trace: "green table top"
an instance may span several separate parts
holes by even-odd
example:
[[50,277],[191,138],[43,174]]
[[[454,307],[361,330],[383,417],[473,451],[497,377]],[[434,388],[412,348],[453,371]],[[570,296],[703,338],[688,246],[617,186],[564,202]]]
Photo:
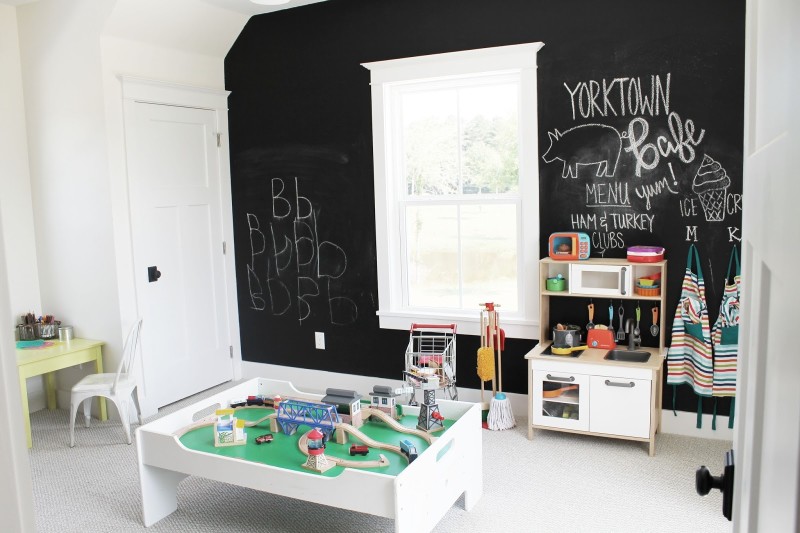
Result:
[[[257,425],[246,428],[247,444],[238,446],[214,447],[213,425],[191,430],[180,437],[180,442],[189,449],[228,457],[232,457],[282,468],[309,473],[313,471],[302,467],[307,457],[298,448],[299,438],[313,428],[301,424],[294,435],[270,431],[269,419]],[[363,470],[390,475],[398,475],[408,464],[405,457],[391,451],[371,448],[367,456],[350,456],[349,451],[350,444],[362,444],[355,437],[349,436],[348,444],[339,445],[332,439],[327,442],[326,456],[342,458],[353,461],[375,461],[382,453],[391,464],[387,467],[371,467]],[[415,445],[420,455],[428,446],[427,442],[419,436],[395,431],[381,421],[367,421],[358,429],[376,441],[398,446],[401,439],[407,439]],[[251,408],[238,408],[234,414],[238,418],[253,422],[275,411],[270,408]],[[272,443],[255,444],[255,437],[272,432],[275,438]],[[399,421],[402,425],[416,429],[417,418],[413,416],[403,416]],[[339,465],[320,475],[331,477],[337,476],[345,469]],[[445,429],[451,425],[453,421],[444,420]],[[442,435],[441,430],[433,435]]]

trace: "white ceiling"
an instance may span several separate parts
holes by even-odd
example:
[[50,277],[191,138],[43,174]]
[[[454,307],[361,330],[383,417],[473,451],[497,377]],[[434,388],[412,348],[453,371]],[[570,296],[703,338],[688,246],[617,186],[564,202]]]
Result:
[[[207,3],[215,6],[237,12],[249,16],[282,10],[320,2],[326,0],[291,0],[285,4],[271,6],[255,4],[248,0],[201,0]],[[0,4],[15,6],[36,2],[37,0],[0,0]]]
[[[290,0],[288,3],[280,5],[261,5],[252,3],[250,0],[202,0],[202,1],[215,6],[233,11],[249,16],[282,10],[320,2],[326,0]],[[28,0],[17,0],[20,1],[30,1]]]

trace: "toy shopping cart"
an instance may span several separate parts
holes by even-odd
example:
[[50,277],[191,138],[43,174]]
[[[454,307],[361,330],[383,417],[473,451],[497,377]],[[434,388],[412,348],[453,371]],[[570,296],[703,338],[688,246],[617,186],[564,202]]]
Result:
[[[407,384],[415,389],[440,389],[444,391],[445,399],[457,400],[456,375],[456,324],[439,325],[433,324],[411,324],[410,336],[405,358],[405,367],[404,378]],[[416,405],[413,393],[409,405]]]

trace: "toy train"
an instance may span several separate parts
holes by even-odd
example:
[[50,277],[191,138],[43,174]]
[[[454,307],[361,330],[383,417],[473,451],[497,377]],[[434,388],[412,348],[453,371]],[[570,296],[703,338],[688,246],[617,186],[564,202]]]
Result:
[[256,406],[275,407],[275,402],[281,400],[278,398],[274,398],[263,395],[252,395],[245,398],[238,398],[230,400],[229,404],[231,408],[234,408],[246,406]]
[[409,464],[417,458],[418,454],[417,450],[413,443],[407,439],[402,439],[400,442],[400,448],[402,453],[407,457]]

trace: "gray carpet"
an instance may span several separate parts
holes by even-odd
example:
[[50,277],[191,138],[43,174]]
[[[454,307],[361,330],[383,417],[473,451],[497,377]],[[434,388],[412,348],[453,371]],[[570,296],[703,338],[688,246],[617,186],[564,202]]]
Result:
[[[484,496],[469,514],[463,509],[463,497],[448,513],[434,532],[653,532],[730,532],[732,526],[721,515],[721,494],[717,491],[702,499],[694,491],[694,471],[704,463],[716,475],[720,473],[729,442],[662,434],[657,438],[656,457],[649,457],[644,443],[541,431],[530,442],[523,427],[501,432],[483,431],[484,459]],[[43,410],[32,414],[33,447],[30,456],[38,532],[214,532],[334,533],[393,532],[392,520],[320,506],[195,477],[187,478],[178,488],[178,511],[148,529],[142,526],[135,444],[125,444],[120,422],[94,420],[89,430],[83,427],[80,415],[76,429],[76,447],[70,450],[68,412]],[[221,389],[217,388],[160,410],[159,417]]]

